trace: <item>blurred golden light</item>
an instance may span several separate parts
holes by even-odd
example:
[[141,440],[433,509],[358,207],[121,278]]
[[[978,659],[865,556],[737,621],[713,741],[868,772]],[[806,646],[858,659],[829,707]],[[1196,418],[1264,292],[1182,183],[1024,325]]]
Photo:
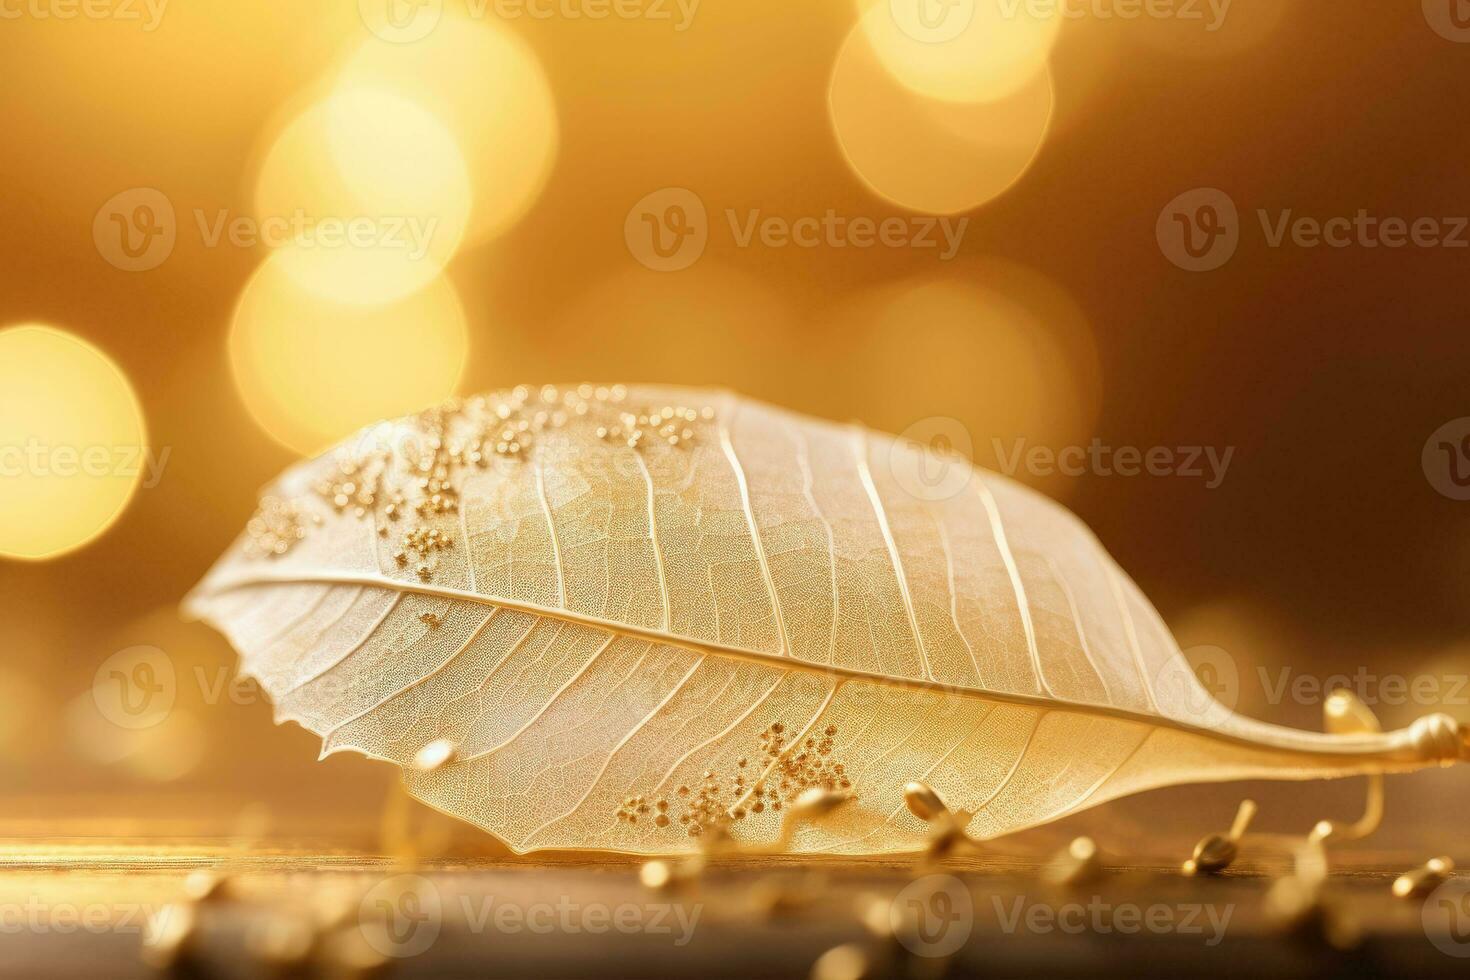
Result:
[[1054,5],[996,0],[857,0],[861,29],[881,65],[896,80],[917,94],[952,102],[982,102],[1003,98],[1030,84],[1043,69],[1063,22]]
[[1036,156],[1047,131],[1054,101],[1049,73],[1044,66],[1008,96],[994,101],[969,104],[929,100],[896,83],[883,67],[863,31],[855,28],[849,35],[836,60],[830,81],[829,106],[836,135],[850,165],[872,190],[898,205],[935,214],[951,214],[969,210],[1002,194],[1020,178]]
[[344,87],[386,84],[434,112],[456,136],[476,183],[467,240],[482,241],[497,235],[518,220],[539,196],[555,160],[558,142],[557,112],[550,85],[535,52],[517,36],[499,26],[446,10],[430,34],[410,45],[374,38],[361,46],[346,62],[338,78]]
[[84,692],[71,700],[66,706],[64,718],[73,751],[80,757],[97,764],[110,767],[117,766],[147,781],[166,782],[182,778],[192,772],[202,763],[209,746],[208,734],[195,712],[180,708],[170,711],[155,724],[133,730],[113,723],[99,711],[91,693]]
[[105,353],[70,333],[44,325],[27,324],[0,330],[0,555],[37,561],[78,549],[101,535],[120,517],[149,468],[145,423],[139,400],[123,371]]
[[0,665],[0,766],[23,764],[31,753],[35,731],[50,707],[44,689],[27,675],[4,665]]
[[624,378],[692,385],[727,385],[751,396],[776,398],[798,389],[806,380],[808,359],[792,354],[799,337],[786,302],[761,280],[706,257],[674,275],[635,268],[598,280],[560,315],[555,330],[537,334],[537,348],[513,359],[525,377]]
[[943,276],[907,280],[863,292],[833,313],[834,328],[856,333],[858,340],[856,383],[863,385],[864,421],[891,432],[928,431],[935,419],[952,419],[967,431],[976,462],[1063,497],[1074,482],[1057,473],[1029,472],[1023,462],[1028,451],[1039,446],[1053,451],[1089,443],[1101,407],[1101,372],[1091,331],[1084,314],[1060,288],[1041,275],[1009,263],[991,262]]
[[284,127],[262,163],[256,184],[255,203],[261,243],[275,249],[282,268],[309,290],[338,303],[376,304],[400,299],[432,282],[454,254],[462,240],[474,200],[467,168],[458,143],[441,121],[423,107],[389,89],[364,86],[342,87],[309,107]]
[[1138,28],[1130,32],[1155,50],[1169,55],[1203,59],[1232,57],[1260,44],[1275,33],[1293,4],[1282,0],[1271,2],[1221,4],[1202,4],[1198,18],[1172,17],[1145,18],[1131,26]]
[[291,249],[273,253],[247,284],[238,303],[229,337],[230,361],[236,385],[252,417],[273,438],[295,451],[313,454],[370,422],[425,408],[453,394],[468,356],[468,329],[457,293],[442,276],[417,292],[381,307],[336,303],[307,289],[291,273]]
[[1292,725],[1300,720],[1282,715],[1279,704],[1273,705],[1268,697],[1268,688],[1279,670],[1285,678],[1292,673],[1286,668],[1298,657],[1307,638],[1296,635],[1291,623],[1266,606],[1246,596],[1224,596],[1193,605],[1170,617],[1169,627],[1197,672],[1204,662],[1216,676],[1215,693],[1228,707],[1253,717]]

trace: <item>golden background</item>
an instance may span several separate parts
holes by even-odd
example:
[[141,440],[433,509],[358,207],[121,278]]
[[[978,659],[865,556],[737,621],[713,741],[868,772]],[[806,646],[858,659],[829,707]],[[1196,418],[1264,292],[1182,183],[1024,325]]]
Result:
[[[1179,476],[1015,474],[1076,509],[1158,605],[1185,644],[1223,647],[1239,667],[1239,710],[1270,720],[1315,727],[1317,704],[1269,698],[1259,672],[1434,675],[1450,694],[1469,671],[1470,504],[1438,493],[1420,460],[1430,433],[1470,411],[1467,251],[1444,247],[1269,247],[1255,213],[1448,219],[1466,213],[1470,46],[1441,35],[1421,5],[1235,0],[1217,32],[1180,19],[1083,16],[1050,27],[1012,23],[976,43],[1002,67],[983,77],[905,78],[903,41],[866,36],[853,1],[703,0],[683,28],[678,4],[662,4],[671,19],[507,16],[450,0],[428,37],[397,44],[372,34],[373,4],[169,2],[158,18],[36,16],[57,3],[10,3],[0,26],[5,193],[0,196],[0,327],[44,323],[86,340],[111,358],[136,391],[152,452],[169,451],[161,483],[139,489],[114,525],[84,547],[40,562],[0,559],[0,834],[177,832],[263,802],[280,822],[312,828],[375,818],[389,774],[356,758],[314,762],[316,740],[297,729],[274,729],[259,698],[211,695],[233,655],[209,630],[177,622],[176,604],[249,518],[259,488],[302,452],[348,434],[373,406],[402,412],[455,391],[584,379],[721,385],[800,410],[897,431],[965,433],[979,462],[997,466],[997,444],[1234,447],[1223,483]],[[210,241],[204,224],[295,210],[321,217],[421,211],[447,236],[412,270],[347,253],[291,279],[286,248]],[[952,259],[937,247],[742,244],[733,227],[758,217],[915,218],[932,206],[968,221]],[[179,674],[179,707],[150,736],[119,735],[89,710],[94,675],[111,654],[141,643],[165,650]],[[1155,234],[1162,209],[1192,188],[1220,188],[1241,211],[1238,252],[1210,273],[1177,268]],[[107,238],[109,202],[140,187],[162,194],[174,212],[172,250],[156,268],[127,272]],[[704,251],[686,268],[662,272],[636,233],[646,212],[659,221],[672,187],[692,192],[706,211]],[[1415,799],[1470,799],[1463,782],[1429,775],[1405,787],[1389,817],[1411,818]],[[1380,706],[1384,723],[1403,724],[1435,705]],[[313,116],[347,91],[346,122]],[[1466,688],[1446,710],[1470,720]],[[1352,788],[1318,797],[1351,808]]]

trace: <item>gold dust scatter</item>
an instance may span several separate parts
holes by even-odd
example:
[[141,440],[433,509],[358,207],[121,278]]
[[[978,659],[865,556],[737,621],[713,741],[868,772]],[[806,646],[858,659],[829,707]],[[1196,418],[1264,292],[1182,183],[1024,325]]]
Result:
[[[642,451],[657,443],[671,448],[686,447],[698,438],[700,425],[715,418],[714,408],[669,404],[628,411],[623,405],[629,394],[624,385],[598,386],[583,384],[565,388],[549,385],[533,388],[523,385],[506,392],[449,401],[392,427],[392,446],[381,442],[355,455],[345,449],[335,456],[309,492],[337,515],[378,521],[377,535],[389,539],[387,525],[415,516],[424,521],[459,513],[469,473],[488,467],[496,458],[513,465],[531,458],[543,434],[573,425],[586,425],[601,440]],[[252,558],[281,556],[305,536],[306,524],[321,524],[322,514],[298,509],[300,499],[289,501],[267,496],[248,527],[247,552]],[[392,558],[401,567],[409,567],[411,557],[419,577],[428,580],[423,569],[431,552],[450,546],[430,536],[443,533],[415,527]]]
[[[659,797],[654,803],[656,827],[673,827],[675,819],[690,837],[700,837],[710,831],[722,830],[727,823],[770,811],[775,812],[794,806],[806,794],[836,803],[852,798],[844,765],[831,757],[838,727],[827,725],[822,737],[809,739],[798,745],[788,744],[784,723],[774,722],[758,735],[759,755],[738,757],[727,777],[706,769],[697,787],[678,785],[673,798]],[[616,812],[619,820],[635,824],[637,814],[649,812],[647,800],[642,796],[628,797]],[[754,762],[757,776],[748,778]]]
[[675,448],[682,447],[695,439],[696,430],[692,427],[701,420],[714,417],[711,409],[700,410],[685,406],[664,406],[658,409],[648,409],[640,412],[624,411],[619,413],[616,421],[598,425],[595,431],[599,439],[639,450],[648,442],[658,441]]
[[249,558],[274,558],[284,555],[305,536],[305,529],[301,522],[301,513],[295,504],[275,496],[266,496],[261,501],[256,513],[247,524],[245,550]]

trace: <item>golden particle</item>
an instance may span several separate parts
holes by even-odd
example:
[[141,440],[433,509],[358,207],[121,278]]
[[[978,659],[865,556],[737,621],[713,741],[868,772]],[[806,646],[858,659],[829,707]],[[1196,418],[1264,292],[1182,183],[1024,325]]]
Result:
[[1392,885],[1392,893],[1395,897],[1406,898],[1425,895],[1432,891],[1450,877],[1456,867],[1453,859],[1447,856],[1432,858],[1422,866],[1399,876]]
[[454,758],[458,750],[457,746],[452,740],[440,738],[423,745],[414,756],[413,765],[416,770],[423,772],[432,772],[450,763]]
[[871,974],[870,965],[867,955],[858,944],[845,944],[828,950],[819,957],[812,967],[811,974],[812,980],[861,980]]
[[651,860],[641,866],[639,874],[640,881],[645,887],[655,890],[662,890],[670,887],[674,880],[674,871],[669,862],[661,860]]
[[198,870],[187,875],[184,884],[185,895],[191,900],[200,903],[215,901],[227,897],[228,887],[228,879],[214,871]]
[[196,933],[196,920],[192,905],[170,905],[164,907],[159,914],[148,918],[144,931],[142,957],[147,964],[162,970],[171,970],[187,959]]
[[904,785],[904,804],[908,804],[908,812],[923,820],[932,820],[950,812],[950,808],[944,806],[944,802],[928,783],[916,783]]

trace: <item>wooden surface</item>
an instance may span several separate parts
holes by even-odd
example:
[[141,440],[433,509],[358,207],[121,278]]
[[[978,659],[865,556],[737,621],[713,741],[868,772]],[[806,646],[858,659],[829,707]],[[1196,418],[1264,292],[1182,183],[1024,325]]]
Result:
[[[368,853],[280,843],[246,849],[223,841],[30,840],[0,843],[0,907],[5,910],[0,976],[30,978],[158,976],[141,958],[143,917],[184,898],[188,874],[204,868],[227,872],[225,894],[189,906],[197,919],[190,976],[333,975],[321,950],[293,971],[269,970],[261,958],[271,935],[293,935],[294,923],[307,923],[318,937],[363,932],[375,923],[373,908],[407,910],[378,975],[402,977],[806,977],[823,952],[848,942],[861,948],[874,976],[957,976],[1347,976],[1464,977],[1470,961],[1444,953],[1427,937],[1420,902],[1394,899],[1388,889],[1407,856],[1354,852],[1337,856],[1330,894],[1362,936],[1351,951],[1334,950],[1314,933],[1287,937],[1267,915],[1263,898],[1275,877],[1289,870],[1279,858],[1248,860],[1224,876],[1205,880],[1183,877],[1166,857],[1106,868],[1095,880],[1068,888],[1041,884],[1036,855],[992,855],[951,864],[916,878],[914,862],[807,864],[738,861],[718,863],[682,892],[655,892],[639,883],[637,864],[589,865],[570,860],[534,862],[472,856],[442,857],[412,865]],[[879,939],[859,918],[876,907],[883,913],[916,897],[934,916],[925,939]],[[956,912],[957,887],[970,899],[971,915]],[[932,956],[957,935],[961,947],[952,956]]]

